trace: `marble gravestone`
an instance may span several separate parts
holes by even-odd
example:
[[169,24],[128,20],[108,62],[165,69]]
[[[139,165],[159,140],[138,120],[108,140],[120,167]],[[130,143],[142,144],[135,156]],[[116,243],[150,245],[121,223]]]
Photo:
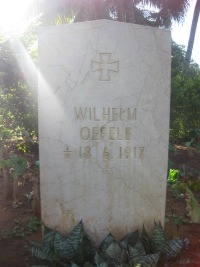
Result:
[[144,223],[148,230],[152,227],[154,220],[164,222],[166,190],[168,147],[170,89],[170,67],[171,57],[170,48],[171,40],[169,31],[137,25],[105,20],[40,28],[39,36],[39,125],[41,193],[42,220],[44,224],[67,235],[77,223],[82,220],[86,231],[94,243],[99,244],[110,231],[118,239],[129,232],[141,227]]

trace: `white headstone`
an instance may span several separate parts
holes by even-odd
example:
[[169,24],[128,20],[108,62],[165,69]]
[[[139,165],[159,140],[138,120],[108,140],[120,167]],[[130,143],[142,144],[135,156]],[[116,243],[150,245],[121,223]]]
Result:
[[170,89],[170,48],[171,40],[169,31],[143,26],[104,20],[42,28],[39,33],[39,124],[42,220],[48,226],[64,233],[69,233],[78,222],[82,220],[86,231],[97,245],[110,231],[116,238],[120,238],[127,233],[141,227],[144,223],[148,230],[153,224],[154,220],[164,222],[166,189],[168,147]]

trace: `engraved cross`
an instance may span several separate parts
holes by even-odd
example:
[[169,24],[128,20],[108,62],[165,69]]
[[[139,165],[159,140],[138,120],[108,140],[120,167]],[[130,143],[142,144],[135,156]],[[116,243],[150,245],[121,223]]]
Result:
[[94,61],[91,62],[91,66],[92,72],[100,71],[99,81],[110,81],[111,79],[110,72],[119,72],[119,61],[111,61],[111,53],[101,53],[99,54],[100,58],[100,62]]

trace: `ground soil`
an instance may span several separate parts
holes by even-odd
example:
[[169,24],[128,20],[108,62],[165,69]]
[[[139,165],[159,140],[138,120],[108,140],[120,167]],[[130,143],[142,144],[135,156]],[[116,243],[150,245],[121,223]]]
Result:
[[[41,227],[34,233],[30,233],[26,235],[25,231],[28,219],[34,215],[38,216],[39,212],[34,209],[32,200],[29,201],[24,195],[30,194],[34,190],[35,179],[33,174],[25,178],[21,177],[19,184],[20,188],[19,192],[22,196],[18,203],[14,203],[11,201],[5,201],[4,197],[3,176],[0,174],[0,267],[30,267],[40,262],[29,254],[26,248],[27,246],[27,240],[31,240],[41,242]],[[167,218],[165,227],[169,238],[180,237],[187,237],[188,241],[188,245],[181,253],[177,259],[172,262],[160,265],[166,267],[170,266],[185,267],[200,266],[200,224],[196,223],[191,223],[186,211],[186,201],[184,195],[175,194],[168,185],[167,191],[166,208],[166,218]],[[188,181],[200,180],[200,155],[199,150],[183,146],[177,145],[175,150],[169,153],[170,160],[173,164],[173,168],[182,170],[182,179]],[[181,218],[180,228],[178,227],[174,218]],[[195,192],[195,195],[200,203],[200,190]]]

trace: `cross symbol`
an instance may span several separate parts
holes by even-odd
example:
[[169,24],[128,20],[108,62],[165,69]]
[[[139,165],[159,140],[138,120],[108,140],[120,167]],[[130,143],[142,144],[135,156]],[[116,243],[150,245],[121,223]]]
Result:
[[100,59],[100,62],[93,61],[91,62],[91,66],[92,72],[100,71],[99,81],[110,81],[111,79],[110,74],[111,70],[113,72],[119,72],[119,61],[112,61],[110,60],[111,56],[111,53],[100,53],[99,55]]

